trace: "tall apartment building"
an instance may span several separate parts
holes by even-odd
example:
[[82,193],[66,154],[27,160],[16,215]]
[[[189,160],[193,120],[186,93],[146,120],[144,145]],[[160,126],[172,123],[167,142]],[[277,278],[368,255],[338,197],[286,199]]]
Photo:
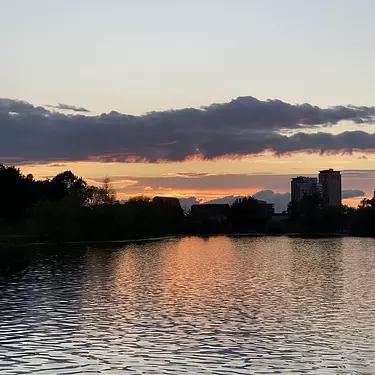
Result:
[[333,169],[329,169],[325,170],[319,172],[319,181],[322,186],[323,190],[323,202],[324,206],[341,206],[342,194],[341,175],[340,171],[334,171]]
[[292,178],[291,183],[291,197],[292,201],[298,202],[302,200],[304,196],[308,196],[317,195],[322,196],[322,187],[320,183],[318,183],[317,178],[298,176],[300,177]]

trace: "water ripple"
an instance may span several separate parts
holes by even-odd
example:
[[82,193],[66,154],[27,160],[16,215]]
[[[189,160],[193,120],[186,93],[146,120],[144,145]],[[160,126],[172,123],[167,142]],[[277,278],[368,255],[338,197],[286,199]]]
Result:
[[375,241],[370,239],[331,239],[243,238],[230,239],[222,237],[204,239],[192,238],[114,248],[37,248],[5,250],[0,272],[0,374],[220,374],[375,374]]

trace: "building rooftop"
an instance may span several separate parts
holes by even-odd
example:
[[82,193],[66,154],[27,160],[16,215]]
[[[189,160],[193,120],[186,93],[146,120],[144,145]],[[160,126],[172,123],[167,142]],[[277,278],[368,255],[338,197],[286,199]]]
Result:
[[179,199],[175,197],[169,197],[157,196],[153,198],[152,202],[156,204],[162,205],[166,205],[172,207],[181,207]]
[[310,177],[300,176],[296,176],[298,177],[294,177],[293,176],[292,181],[315,181],[318,179],[315,177]]
[[331,168],[329,169],[319,171],[319,173],[332,173],[332,172],[336,173],[340,173],[342,171],[335,171],[335,170]]
[[159,201],[157,200],[164,201],[175,201],[173,202],[179,201],[179,199],[175,197],[171,197],[159,196],[155,196],[153,199],[153,201]]

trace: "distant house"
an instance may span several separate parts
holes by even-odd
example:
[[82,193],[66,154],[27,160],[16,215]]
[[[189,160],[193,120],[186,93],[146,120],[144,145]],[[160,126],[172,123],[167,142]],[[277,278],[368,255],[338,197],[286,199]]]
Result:
[[197,221],[201,221],[206,220],[215,221],[221,223],[226,221],[229,214],[230,208],[229,204],[196,204],[192,205],[190,215],[193,220]]
[[181,208],[180,202],[178,198],[172,197],[167,197],[157,196],[153,198],[152,202],[154,203],[166,205],[170,207],[179,208]]
[[261,200],[257,200],[260,213],[260,216],[265,217],[271,218],[275,213],[274,204],[270,203],[268,203],[265,201]]

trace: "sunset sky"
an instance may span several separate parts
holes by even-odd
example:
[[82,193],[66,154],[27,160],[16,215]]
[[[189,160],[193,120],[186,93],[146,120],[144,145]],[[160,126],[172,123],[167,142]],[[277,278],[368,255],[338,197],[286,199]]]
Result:
[[106,176],[110,177],[121,199],[136,195],[169,195],[207,200],[233,195],[248,195],[263,190],[284,193],[290,190],[290,177],[298,175],[317,175],[319,169],[332,168],[343,171],[343,190],[359,190],[363,193],[349,193],[344,203],[355,205],[364,195],[372,196],[375,185],[375,96],[375,46],[375,2],[371,0],[261,0],[63,0],[0,0],[0,38],[2,49],[0,64],[0,162],[19,165],[24,173],[31,173],[37,178],[45,178],[68,169],[96,185]]

